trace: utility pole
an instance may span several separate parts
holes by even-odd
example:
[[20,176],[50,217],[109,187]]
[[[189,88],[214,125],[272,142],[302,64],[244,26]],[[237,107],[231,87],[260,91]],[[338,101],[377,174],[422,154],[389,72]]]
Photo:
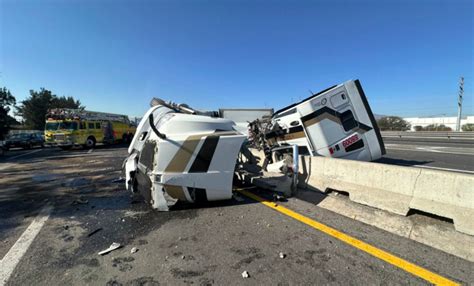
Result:
[[463,89],[464,81],[464,77],[461,76],[460,81],[459,91],[458,104],[458,113],[456,127],[456,131],[460,131],[461,129],[461,123],[462,105]]

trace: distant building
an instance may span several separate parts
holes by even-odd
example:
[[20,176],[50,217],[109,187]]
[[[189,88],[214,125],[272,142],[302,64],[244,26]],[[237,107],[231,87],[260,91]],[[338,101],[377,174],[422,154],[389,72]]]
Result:
[[[402,118],[406,121],[410,123],[411,127],[411,131],[415,131],[415,126],[418,126],[425,127],[429,125],[444,125],[451,128],[455,132],[456,128],[457,117],[412,117],[410,118]],[[468,116],[466,117],[461,119],[461,127],[465,124],[474,124],[474,116]]]

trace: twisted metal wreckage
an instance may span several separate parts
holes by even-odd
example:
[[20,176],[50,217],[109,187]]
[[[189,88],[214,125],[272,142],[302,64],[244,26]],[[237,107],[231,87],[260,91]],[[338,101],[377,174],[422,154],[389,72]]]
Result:
[[193,202],[225,200],[232,197],[233,184],[236,180],[271,188],[277,186],[268,183],[277,177],[279,190],[288,196],[297,188],[299,155],[323,156],[365,161],[378,160],[386,151],[377,125],[359,81],[356,80],[333,86],[302,101],[279,110],[270,117],[261,118],[249,123],[248,136],[234,130],[235,123],[229,119],[219,118],[218,112],[203,112],[195,110],[184,104],[177,104],[154,98],[151,102],[151,107],[140,122],[135,135],[128,150],[129,155],[124,163],[126,178],[126,187],[133,192],[139,192],[152,207],[161,211],[166,211],[178,201]]

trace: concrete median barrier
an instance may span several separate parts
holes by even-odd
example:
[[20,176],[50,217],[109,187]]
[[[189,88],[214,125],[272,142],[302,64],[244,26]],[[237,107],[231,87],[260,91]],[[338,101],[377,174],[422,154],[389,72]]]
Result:
[[324,192],[332,189],[347,192],[352,201],[385,210],[402,215],[407,215],[410,209],[415,209],[428,213],[452,219],[456,230],[474,236],[474,175],[409,167],[389,165],[384,164],[319,157],[300,156],[300,175],[299,186]]

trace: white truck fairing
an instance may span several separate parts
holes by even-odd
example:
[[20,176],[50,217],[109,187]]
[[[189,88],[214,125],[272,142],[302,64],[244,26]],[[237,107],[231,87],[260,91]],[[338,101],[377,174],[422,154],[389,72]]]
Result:
[[135,192],[139,192],[156,209],[165,211],[178,200],[190,202],[223,200],[232,198],[232,182],[239,150],[246,136],[234,130],[234,125],[233,121],[225,119],[193,114],[191,109],[187,108],[179,109],[179,106],[158,101],[148,111],[140,123],[128,151],[129,155],[125,163],[126,183],[128,188]]

